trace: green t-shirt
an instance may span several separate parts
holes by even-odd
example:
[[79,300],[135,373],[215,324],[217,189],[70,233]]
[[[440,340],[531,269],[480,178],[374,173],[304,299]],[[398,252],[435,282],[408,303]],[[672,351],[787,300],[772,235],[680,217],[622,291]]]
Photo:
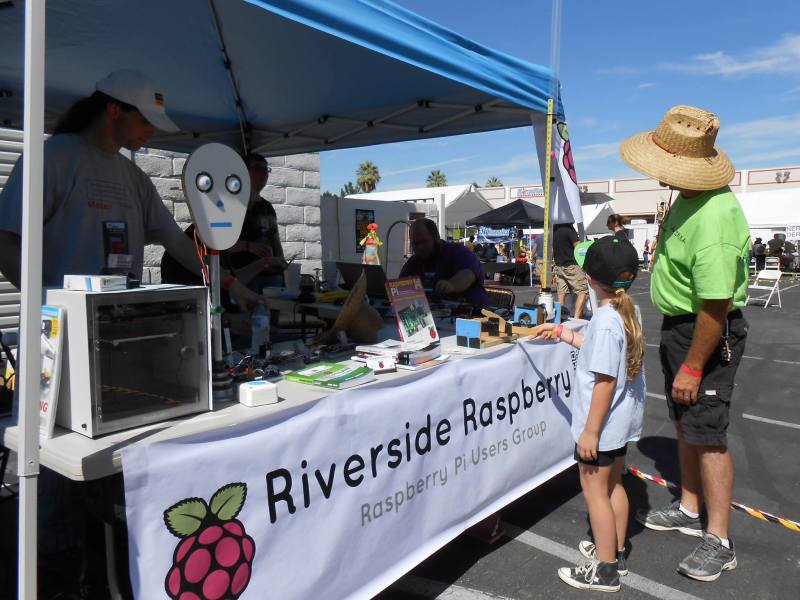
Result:
[[673,316],[699,313],[703,300],[734,298],[731,310],[741,308],[746,300],[748,267],[746,258],[749,249],[750,231],[740,205],[728,186],[687,199],[679,196],[673,205],[661,230],[651,282],[651,300],[664,315]]

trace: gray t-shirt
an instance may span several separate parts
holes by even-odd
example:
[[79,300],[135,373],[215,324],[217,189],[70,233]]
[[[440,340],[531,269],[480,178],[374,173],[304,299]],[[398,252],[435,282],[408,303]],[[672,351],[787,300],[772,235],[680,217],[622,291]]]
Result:
[[609,412],[601,430],[599,450],[608,451],[620,448],[630,441],[638,440],[641,434],[646,389],[644,371],[639,372],[632,382],[626,381],[627,364],[627,343],[622,319],[611,305],[604,305],[595,312],[584,333],[584,340],[580,350],[576,370],[577,393],[574,397],[571,431],[576,442],[583,431],[588,417],[595,381],[595,373],[616,377],[616,386]]
[[[64,274],[99,274],[107,264],[107,254],[130,254],[130,265],[122,265],[125,271],[142,278],[144,244],[164,241],[181,231],[162,202],[153,184],[144,172],[131,161],[117,152],[104,151],[77,134],[59,134],[46,141],[44,148],[44,211],[43,286],[62,287]],[[0,230],[20,234],[22,213],[22,156],[17,162],[0,196]],[[120,231],[120,223],[125,223],[126,233]]]

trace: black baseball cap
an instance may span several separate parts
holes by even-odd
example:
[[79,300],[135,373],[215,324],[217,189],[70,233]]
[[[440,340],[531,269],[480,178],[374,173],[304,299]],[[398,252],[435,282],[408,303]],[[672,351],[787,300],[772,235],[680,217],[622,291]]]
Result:
[[584,271],[593,279],[615,289],[626,289],[630,287],[638,274],[639,260],[637,251],[630,242],[614,235],[609,235],[596,240],[587,250],[583,267]]

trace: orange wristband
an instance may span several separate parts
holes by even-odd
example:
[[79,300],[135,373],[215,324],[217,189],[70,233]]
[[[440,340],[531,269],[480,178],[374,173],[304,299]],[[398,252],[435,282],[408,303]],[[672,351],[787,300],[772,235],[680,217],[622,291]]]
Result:
[[700,378],[704,375],[702,370],[695,370],[690,368],[685,364],[681,364],[680,370],[694,378]]
[[558,339],[561,339],[561,336],[563,332],[563,324],[559,324],[555,329],[555,334]]
[[222,287],[224,290],[228,290],[237,280],[236,276],[231,275],[222,283]]

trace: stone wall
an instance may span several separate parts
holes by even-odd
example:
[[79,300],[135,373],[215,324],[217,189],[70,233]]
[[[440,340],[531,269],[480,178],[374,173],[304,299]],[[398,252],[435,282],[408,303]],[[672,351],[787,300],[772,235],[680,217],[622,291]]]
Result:
[[[272,203],[277,213],[281,242],[287,259],[295,256],[304,273],[313,273],[313,269],[321,267],[320,194],[320,159],[318,153],[267,158],[271,169],[268,186],[261,191],[261,196]],[[141,149],[133,157],[137,165],[150,176],[164,203],[181,227],[185,229],[191,221],[188,206],[182,190],[181,175],[187,155],[154,149]],[[160,263],[163,250],[162,246],[152,245],[145,248],[144,283],[160,283]]]

